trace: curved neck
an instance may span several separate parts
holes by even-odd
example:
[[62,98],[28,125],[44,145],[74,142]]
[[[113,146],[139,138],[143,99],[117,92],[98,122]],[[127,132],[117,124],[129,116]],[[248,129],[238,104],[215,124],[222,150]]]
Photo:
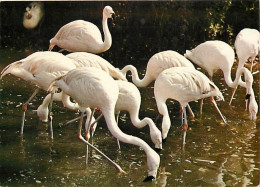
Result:
[[154,152],[152,148],[145,142],[141,139],[134,136],[131,136],[124,133],[120,130],[116,123],[116,121],[113,112],[115,110],[108,109],[110,110],[102,111],[102,109],[100,110],[103,112],[108,128],[112,135],[120,141],[124,142],[125,143],[131,144],[142,147],[146,153],[146,155],[148,155],[152,153],[150,152]]
[[139,87],[145,87],[149,85],[153,80],[150,76],[146,73],[143,79],[141,81],[138,75],[138,73],[135,67],[131,65],[128,65],[124,67],[121,71],[121,72],[125,74],[126,73],[128,72],[126,71],[130,71],[132,74],[132,80],[135,85]]
[[232,81],[231,74],[231,70],[229,70],[222,73],[224,73],[224,77],[225,81],[229,87],[234,88],[239,84],[240,85],[243,87],[246,87],[246,83],[241,80],[241,77],[242,73],[245,73],[244,68],[239,68],[241,69],[237,70],[236,75],[236,77],[234,81]]
[[103,52],[104,51],[108,50],[111,46],[112,44],[112,39],[107,23],[107,18],[103,16],[102,25],[103,25],[104,39],[104,43],[102,44],[103,48]]
[[140,120],[138,115],[139,109],[137,112],[137,110],[133,112],[129,112],[131,120],[131,121],[135,127],[139,128],[143,128],[144,127],[148,124],[149,125],[145,119],[141,120]]
[[[48,94],[44,99],[42,105],[41,103],[42,107],[46,107],[46,109],[51,101],[51,94]],[[62,93],[62,92],[58,93],[54,93],[53,96],[53,101],[61,101]]]
[[65,107],[72,110],[78,110],[79,108],[78,104],[76,103],[71,102],[70,100],[70,96],[63,92],[61,92],[62,94],[62,102],[64,106]]

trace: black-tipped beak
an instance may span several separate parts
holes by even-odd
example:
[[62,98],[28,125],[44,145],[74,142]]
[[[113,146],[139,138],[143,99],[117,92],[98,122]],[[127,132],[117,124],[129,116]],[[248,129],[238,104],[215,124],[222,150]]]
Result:
[[148,176],[142,181],[145,182],[151,181],[155,179],[156,178],[152,176]]
[[158,148],[154,148],[154,150],[158,153],[163,149]]
[[251,94],[246,94],[245,100],[248,100],[250,98]]
[[166,138],[161,140],[163,141],[162,142],[163,144],[166,143]]
[[115,13],[111,13],[112,20],[116,20],[114,19],[116,18]]

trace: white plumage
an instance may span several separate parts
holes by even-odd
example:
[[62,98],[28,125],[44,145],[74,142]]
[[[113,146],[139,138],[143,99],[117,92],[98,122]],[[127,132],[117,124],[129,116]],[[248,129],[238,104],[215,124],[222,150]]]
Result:
[[[235,56],[234,50],[227,43],[220,41],[216,40],[214,41],[207,41],[199,45],[190,51],[187,50],[185,55],[184,56],[199,66],[203,68],[207,71],[209,75],[211,80],[215,71],[219,69],[221,69],[224,75],[224,78],[227,85],[232,88],[236,88],[238,84],[243,87],[247,88],[251,86],[249,82],[243,82],[241,79],[242,72],[243,73],[245,77],[249,77],[250,72],[245,70],[245,68],[238,68],[236,72],[236,77],[234,81],[232,81],[231,74],[231,69],[233,65]],[[249,110],[251,116],[252,111]],[[253,105],[257,108],[259,106]]]
[[90,22],[79,20],[73,21],[67,24],[60,28],[56,35],[50,40],[49,50],[52,50],[55,45],[59,46],[61,48],[71,52],[82,52],[101,53],[107,50],[111,47],[112,43],[112,38],[108,28],[107,21],[108,18],[112,18],[112,15],[114,15],[114,11],[110,6],[106,6],[103,11],[103,20],[102,22],[104,34],[104,43],[101,34],[97,26]]
[[[186,122],[184,125],[184,129],[187,128],[185,125],[187,126],[186,111],[185,107],[187,106],[188,102],[195,101],[199,99],[208,97],[213,96],[217,96],[224,100],[223,96],[216,85],[212,82],[202,73],[192,68],[182,67],[173,67],[175,68],[170,68],[163,71],[158,77],[155,82],[154,89],[154,93],[159,113],[163,115],[162,128],[162,138],[166,139],[171,124],[166,104],[166,100],[169,98],[177,100],[184,109],[184,119]],[[185,144],[185,137],[184,142]]]
[[149,60],[147,64],[146,72],[144,78],[140,80],[138,76],[138,72],[134,66],[130,65],[125,66],[121,71],[125,74],[129,71],[131,71],[132,75],[132,80],[135,85],[139,87],[145,87],[149,85],[152,81],[154,81],[163,70],[173,67],[190,67],[194,68],[193,64],[183,56],[178,53],[174,51],[168,50],[169,51],[165,51],[154,54]]
[[255,29],[245,28],[240,31],[236,37],[235,43],[235,47],[236,51],[239,61],[238,69],[242,68],[248,59],[249,58],[251,57],[252,59],[251,72],[252,72],[253,61],[258,54],[260,50],[260,35],[259,31]]
[[[115,110],[115,106],[118,98],[119,92],[118,84],[109,76],[103,71],[96,68],[79,68],[71,71],[65,76],[60,80],[55,83],[59,87],[67,94],[77,101],[80,106],[84,108],[90,107],[93,108],[100,108],[105,118],[108,128],[114,137],[123,142],[136,145],[142,147],[145,152],[147,156],[148,178],[151,179],[156,177],[158,166],[159,168],[160,159],[159,155],[146,143],[142,140],[136,137],[125,134],[118,128],[114,115]],[[80,124],[78,135],[80,139],[82,139],[81,132],[81,126]]]

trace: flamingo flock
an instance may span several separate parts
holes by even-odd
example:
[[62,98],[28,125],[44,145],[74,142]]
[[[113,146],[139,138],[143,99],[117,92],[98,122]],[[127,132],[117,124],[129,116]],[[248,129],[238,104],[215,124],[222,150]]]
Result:
[[[253,82],[252,69],[254,59],[259,52],[260,34],[256,29],[243,29],[237,36],[235,42],[235,48],[239,61],[235,81],[231,77],[231,71],[235,58],[235,53],[231,46],[224,42],[217,40],[204,42],[182,55],[175,51],[170,50],[157,53],[150,58],[147,64],[145,75],[141,80],[138,75],[138,70],[132,65],[128,65],[120,70],[112,65],[106,60],[96,54],[107,51],[112,46],[112,38],[108,26],[108,19],[113,17],[115,13],[110,5],[103,8],[103,18],[102,22],[104,35],[104,42],[98,27],[91,22],[80,20],[73,21],[61,27],[55,36],[50,40],[49,51],[36,52],[22,59],[10,64],[1,71],[1,79],[8,74],[21,78],[37,86],[36,90],[28,100],[22,106],[23,113],[22,117],[21,136],[24,132],[25,114],[28,104],[40,89],[50,92],[44,99],[42,104],[38,107],[37,112],[39,119],[45,122],[49,121],[51,138],[53,139],[53,131],[52,126],[53,118],[51,111],[53,101],[61,101],[65,107],[71,110],[79,110],[81,114],[77,135],[78,139],[90,146],[103,156],[121,173],[125,173],[122,168],[89,142],[90,128],[93,132],[97,121],[94,116],[94,110],[100,110],[105,119],[108,129],[117,140],[120,149],[119,141],[141,147],[147,157],[147,167],[148,174],[144,181],[150,181],[156,179],[158,169],[160,165],[160,157],[158,153],[162,148],[172,124],[166,102],[170,98],[179,102],[183,129],[183,145],[185,145],[188,126],[186,107],[190,110],[191,117],[195,117],[188,103],[201,99],[201,114],[203,99],[209,97],[224,123],[228,123],[218,107],[214,98],[225,101],[221,91],[213,81],[213,75],[218,69],[222,70],[226,84],[235,91],[238,85],[246,88],[246,111],[248,108],[250,120],[255,120],[258,112],[258,106],[252,86]],[[157,127],[153,119],[146,117],[140,120],[139,115],[142,97],[137,87],[146,87],[154,81],[154,101],[157,105],[158,113],[163,116],[161,127]],[[155,150],[151,148],[149,144],[140,138],[123,133],[118,126],[119,120],[115,118],[115,114],[119,115],[120,111],[128,111],[133,125],[139,128],[149,125],[150,137],[155,146]],[[44,6],[40,3],[32,3],[26,9],[24,17],[24,26],[29,29],[36,27],[42,17],[41,10]],[[55,45],[64,50],[73,52],[65,56],[61,53],[52,51]],[[193,62],[204,69],[209,73],[209,78],[194,67]],[[88,116],[85,123],[86,137],[82,137],[82,126],[84,114]],[[243,66],[250,57],[252,64],[251,72]],[[126,76],[129,70],[132,75],[132,83],[127,81]],[[240,78],[244,74],[244,81]],[[73,103],[70,98],[74,99]]]

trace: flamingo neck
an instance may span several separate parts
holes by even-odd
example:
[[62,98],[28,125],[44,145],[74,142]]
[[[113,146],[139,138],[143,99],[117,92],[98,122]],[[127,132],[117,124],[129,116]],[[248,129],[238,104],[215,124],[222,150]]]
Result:
[[241,80],[241,76],[243,72],[245,74],[244,68],[239,68],[241,69],[237,70],[236,75],[236,77],[234,81],[232,81],[231,74],[231,70],[229,70],[222,73],[224,73],[224,77],[225,81],[229,87],[234,88],[239,84],[240,86],[241,84],[241,86],[246,88],[246,83]]
[[[47,108],[49,104],[51,101],[51,94],[48,94],[44,99],[42,105],[41,103],[42,106]],[[58,93],[54,93],[53,96],[53,101],[61,101],[62,99],[62,92]]]
[[165,139],[167,138],[168,132],[170,128],[171,123],[168,111],[167,106],[165,102],[167,101],[163,100],[160,100],[160,98],[156,98],[156,101],[159,113],[162,115],[163,115],[162,124],[162,138]]
[[134,84],[138,87],[145,87],[149,85],[153,80],[150,76],[146,73],[143,79],[140,79],[138,75],[138,73],[135,67],[131,65],[128,65],[124,67],[121,71],[121,72],[125,74],[129,71],[132,73],[132,80]]
[[[47,122],[48,118],[48,112],[49,114],[48,106],[51,101],[51,94],[48,94],[44,99],[42,103],[37,109],[37,114],[40,119],[40,120],[45,121]],[[53,101],[61,101],[62,97],[62,93],[61,92],[59,93],[54,93],[53,96]]]
[[71,102],[70,100],[70,96],[63,92],[62,93],[62,102],[64,106],[65,107],[71,110],[75,110],[79,109],[79,105],[76,103]]
[[140,120],[139,116],[138,115],[139,109],[137,112],[137,110],[133,112],[129,112],[130,114],[131,121],[135,127],[139,128],[143,128],[144,127],[148,124],[149,125],[147,120],[146,119]]
[[141,147],[145,152],[147,156],[154,152],[152,148],[145,142],[141,139],[134,136],[131,136],[124,133],[120,130],[116,122],[114,115],[112,111],[114,111],[115,110],[110,110],[102,111],[102,108],[101,110],[104,115],[104,117],[106,121],[108,128],[112,135],[120,141],[124,142],[125,143],[132,144]]
[[103,50],[101,51],[105,51],[107,50],[111,47],[112,43],[112,39],[108,26],[107,21],[107,17],[104,17],[103,15],[102,26],[103,24],[104,39],[104,43],[102,45]]

